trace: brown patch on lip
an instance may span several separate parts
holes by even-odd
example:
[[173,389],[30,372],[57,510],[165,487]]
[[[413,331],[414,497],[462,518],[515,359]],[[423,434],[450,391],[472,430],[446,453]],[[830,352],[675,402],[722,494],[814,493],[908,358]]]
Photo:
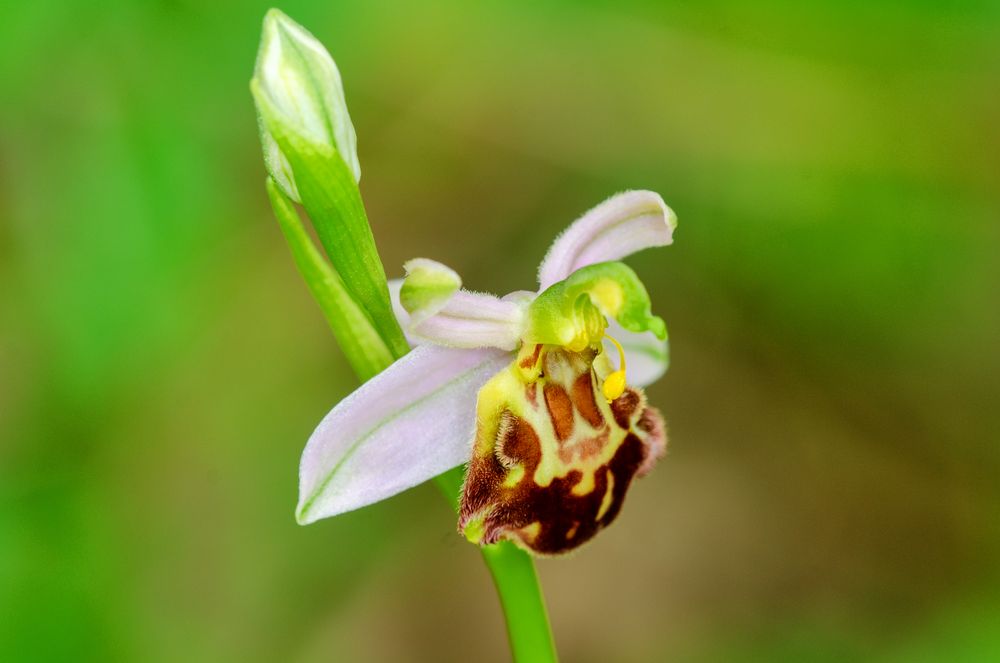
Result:
[[633,415],[641,404],[641,398],[638,392],[632,388],[628,388],[625,392],[610,404],[611,409],[616,422],[620,427],[626,429],[630,428],[631,420]]
[[567,439],[572,435],[574,426],[573,411],[573,405],[565,389],[556,383],[548,382],[544,387],[543,392],[551,421],[558,440],[563,441]]
[[642,477],[649,473],[653,468],[658,460],[666,455],[667,440],[666,426],[662,415],[656,407],[645,407],[635,427],[640,434],[646,446],[646,458],[637,471],[637,476]]
[[525,386],[525,395],[527,400],[532,407],[537,407],[537,382],[532,382]]
[[[537,488],[533,481],[521,481],[516,487],[508,488],[503,485],[510,468],[502,463],[496,452],[481,456],[474,455],[469,464],[463,487],[460,507],[459,530],[463,530],[470,519],[481,513],[491,513],[504,507],[498,505],[498,499],[501,504],[512,491],[520,491],[523,484],[529,484]],[[525,476],[530,479],[540,462],[541,452],[540,440],[530,424],[506,409],[502,415],[495,446],[511,463],[524,462]],[[482,544],[495,543],[499,538],[500,532],[487,531]],[[527,525],[531,520],[522,520],[519,526]]]
[[525,369],[529,369],[534,366],[537,362],[542,348],[542,344],[536,344],[532,354],[523,358],[519,363],[520,367]]
[[514,415],[508,411],[503,414],[504,422],[500,430],[498,442],[498,447],[502,454],[514,464],[518,464],[533,468],[537,467],[541,459],[541,447],[539,438],[531,425],[523,419]]
[[610,431],[606,428],[598,434],[584,439],[573,445],[560,445],[559,450],[559,458],[565,464],[569,464],[575,456],[582,460],[590,458],[599,454],[608,442]]
[[[644,445],[635,434],[629,433],[612,459],[596,471],[594,489],[584,495],[574,495],[571,490],[581,479],[581,471],[574,470],[543,488],[531,481],[522,481],[510,488],[502,486],[506,470],[494,456],[475,459],[470,467],[463,494],[460,530],[477,513],[482,514],[484,529],[482,544],[494,543],[504,537],[514,537],[538,555],[555,555],[567,552],[592,538],[598,531],[612,522],[620,511],[627,490],[645,454]],[[598,518],[608,487],[608,475],[613,476],[610,503],[602,515]],[[537,534],[528,541],[521,531],[533,523],[539,523]],[[534,470],[526,467],[529,476]]]
[[572,398],[573,402],[583,418],[593,427],[598,429],[604,422],[604,418],[595,400],[592,374],[589,371],[580,375],[574,382],[572,388]]

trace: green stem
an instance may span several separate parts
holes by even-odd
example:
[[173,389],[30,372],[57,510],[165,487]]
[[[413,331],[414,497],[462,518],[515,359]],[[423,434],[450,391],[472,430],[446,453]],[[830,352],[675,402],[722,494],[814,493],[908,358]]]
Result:
[[482,555],[492,575],[506,620],[508,634],[513,660],[519,663],[546,663],[558,661],[546,609],[533,561],[529,555],[508,541],[481,547]]
[[[364,381],[385,369],[406,352],[397,347],[390,349],[364,312],[349,294],[340,275],[324,258],[307,233],[293,204],[269,177],[267,189],[280,226],[288,242],[297,267],[324,313],[340,346],[358,377]],[[483,558],[493,578],[505,617],[513,661],[517,663],[549,663],[557,660],[544,600],[531,557],[511,543],[504,542],[480,548]],[[433,479],[453,507],[457,511],[463,478],[462,468],[454,468]]]
[[[557,654],[552,636],[545,603],[532,559],[527,553],[508,542],[481,547],[481,554],[492,576],[505,617],[512,658],[517,663],[549,663],[557,661]],[[437,486],[457,511],[463,476],[462,468],[454,468],[434,478]]]

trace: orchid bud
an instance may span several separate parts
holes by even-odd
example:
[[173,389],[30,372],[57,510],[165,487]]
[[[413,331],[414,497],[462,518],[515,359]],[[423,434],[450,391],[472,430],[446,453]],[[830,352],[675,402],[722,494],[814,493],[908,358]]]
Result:
[[360,179],[360,168],[356,148],[356,135],[346,106],[340,74],[331,56],[314,36],[279,10],[271,9],[266,15],[251,88],[257,105],[260,133],[266,168],[285,193],[296,202],[302,202],[290,162],[275,136],[278,131],[292,135],[316,151],[325,153],[336,152],[347,166],[356,182]]

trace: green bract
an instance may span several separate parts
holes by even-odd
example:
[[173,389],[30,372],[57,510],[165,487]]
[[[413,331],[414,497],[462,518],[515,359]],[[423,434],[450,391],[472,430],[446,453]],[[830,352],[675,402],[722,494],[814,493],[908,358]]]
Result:
[[348,361],[356,373],[364,380],[372,378],[396,359],[363,310],[350,295],[342,279],[323,257],[308,235],[291,201],[271,177],[267,179],[267,189],[275,215],[288,242],[296,265],[326,317],[329,324]]
[[528,308],[527,328],[524,334],[524,342],[557,345],[578,351],[600,342],[607,324],[607,318],[614,318],[624,329],[634,332],[651,332],[661,340],[666,339],[666,326],[661,318],[652,314],[650,301],[647,291],[633,270],[621,262],[605,262],[582,267],[567,278],[552,285],[535,298]]

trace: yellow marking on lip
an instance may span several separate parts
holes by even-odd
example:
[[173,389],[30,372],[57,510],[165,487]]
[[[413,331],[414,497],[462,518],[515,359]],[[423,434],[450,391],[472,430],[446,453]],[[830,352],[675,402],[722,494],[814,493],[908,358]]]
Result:
[[525,469],[522,465],[518,465],[510,469],[502,485],[507,488],[514,488],[521,480],[525,474]]
[[571,494],[575,496],[584,496],[592,492],[595,487],[595,480],[593,472],[587,471],[582,474],[580,481],[575,484],[571,490]]
[[532,478],[537,485],[543,488],[548,487],[556,477],[563,477],[570,469],[559,460],[559,452],[560,444],[556,436],[546,408],[534,418],[535,429],[539,436],[541,448],[541,458]]
[[598,521],[606,514],[612,503],[613,498],[614,476],[610,469],[606,469],[607,487],[598,512],[596,518]]
[[472,543],[477,544],[481,541],[485,533],[484,520],[482,516],[478,516],[467,523],[463,532],[468,541]]
[[523,538],[529,543],[535,540],[540,532],[541,528],[541,524],[539,521],[535,521],[522,528],[521,527],[520,532]]

